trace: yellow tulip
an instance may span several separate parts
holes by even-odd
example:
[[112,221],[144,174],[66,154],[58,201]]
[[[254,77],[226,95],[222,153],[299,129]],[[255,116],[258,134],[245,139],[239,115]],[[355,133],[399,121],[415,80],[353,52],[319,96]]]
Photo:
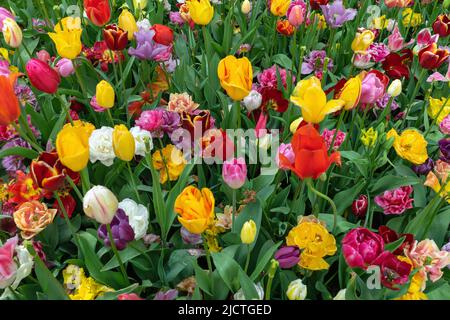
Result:
[[360,139],[363,144],[367,147],[370,148],[375,145],[376,142],[378,137],[378,132],[371,127],[370,128],[366,130],[364,129],[361,130],[361,137]]
[[7,60],[9,62],[10,62],[9,53],[7,49],[5,48],[0,48],[0,58]]
[[148,0],[133,0],[133,5],[135,9],[139,9],[142,10],[146,8],[148,3]]
[[138,31],[138,29],[136,21],[133,15],[126,9],[124,9],[119,16],[118,21],[118,23],[119,27],[128,32],[128,40],[130,40],[134,39],[134,33]]
[[54,33],[48,33],[48,34],[55,44],[58,53],[61,57],[73,60],[79,55],[82,49],[81,37],[82,31],[81,29],[75,29],[71,31],[67,30]]
[[293,135],[296,132],[303,120],[303,117],[299,117],[290,124],[290,131]]
[[271,3],[270,10],[273,15],[278,16],[282,16],[286,15],[288,9],[291,2],[291,0],[272,0]]
[[21,28],[19,26],[16,21],[10,18],[5,18],[3,21],[3,31],[5,42],[10,46],[14,48],[18,48],[21,45],[23,37]]
[[204,187],[201,191],[193,186],[187,186],[176,199],[174,207],[175,212],[179,215],[178,220],[188,231],[194,234],[201,234],[213,224],[214,220],[214,211],[215,199],[210,189]]
[[257,228],[255,222],[252,220],[248,220],[250,221],[245,222],[241,230],[240,236],[243,244],[250,244],[254,242],[256,236]]
[[327,102],[326,95],[321,86],[321,81],[316,77],[314,76],[306,80],[301,80],[296,86],[290,98],[290,101],[301,108],[303,117],[306,122],[317,124],[323,121],[326,116],[343,108],[346,103],[344,100],[331,100]]
[[218,76],[222,87],[233,100],[239,101],[248,96],[251,90],[253,77],[253,72],[251,62],[245,57],[237,59],[236,57],[229,55],[220,61],[218,68]]
[[120,159],[124,161],[131,161],[135,154],[135,139],[131,133],[125,125],[121,124],[114,127],[113,136],[113,147],[115,155]]
[[427,142],[422,135],[418,131],[411,129],[404,130],[400,136],[395,129],[391,129],[387,134],[387,140],[394,136],[394,141],[393,146],[398,156],[409,161],[415,165],[419,165],[423,163],[428,159],[427,148]]
[[96,98],[98,105],[106,109],[111,109],[114,105],[115,97],[115,93],[113,88],[110,83],[104,80],[102,80],[97,84],[96,89]]
[[375,37],[374,33],[372,31],[368,30],[364,30],[363,32],[357,34],[354,39],[351,45],[352,50],[356,53],[362,54],[366,54],[367,50],[371,44],[372,44]]
[[209,0],[189,0],[187,3],[189,9],[189,13],[191,18],[195,23],[196,24],[201,25],[205,25],[209,24],[212,19],[214,15],[214,9]]
[[390,85],[388,88],[387,92],[390,97],[396,97],[400,95],[402,91],[402,84],[401,80],[397,79],[395,79]]
[[58,33],[59,32],[66,31],[70,31],[81,30],[81,21],[80,17],[66,17],[62,19],[57,23],[56,24],[54,28],[54,32]]
[[362,82],[360,77],[356,77],[349,79],[345,84],[340,93],[338,96],[339,99],[345,101],[344,109],[346,110],[350,110],[354,108],[359,102],[361,96],[362,86]]
[[436,122],[439,124],[443,121],[445,117],[450,114],[450,99],[444,97],[440,99],[438,99],[430,97],[429,100],[429,105],[427,110],[428,114],[431,118],[436,119]]
[[91,124],[76,120],[73,125],[71,124],[66,124],[58,134],[56,140],[56,150],[61,163],[73,171],[78,172],[82,170],[87,166],[89,159],[89,138],[92,132],[96,128]]

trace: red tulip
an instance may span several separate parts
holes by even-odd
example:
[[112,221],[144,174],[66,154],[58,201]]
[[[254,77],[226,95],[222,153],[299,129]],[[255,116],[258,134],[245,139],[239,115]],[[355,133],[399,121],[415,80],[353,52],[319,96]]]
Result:
[[404,249],[408,247],[412,247],[412,246],[414,242],[414,235],[412,234],[399,234],[386,226],[380,226],[378,230],[379,234],[383,239],[385,243],[391,243],[396,241],[402,237],[405,236],[405,238],[403,242],[393,253],[396,255],[401,255],[404,253]]
[[438,68],[446,61],[450,54],[447,50],[442,49],[438,49],[436,42],[426,47],[419,51],[419,62],[422,67],[429,70]]
[[433,28],[434,33],[439,34],[440,37],[444,38],[450,35],[450,15],[446,14],[447,15],[441,14],[436,19],[432,26]]
[[287,20],[278,20],[277,22],[276,29],[278,33],[288,36],[290,36],[294,33],[295,29],[295,27]]
[[100,27],[108,23],[111,17],[111,11],[110,6],[108,0],[84,0],[84,6],[87,16],[91,22],[95,25]]
[[20,108],[19,103],[14,91],[14,84],[19,74],[17,73],[13,73],[8,76],[0,76],[0,125],[4,126],[8,125],[17,120],[20,114]]
[[[64,196],[60,196],[63,206],[69,218],[71,218],[74,211],[76,207],[77,203],[73,197],[70,193]],[[57,209],[60,214],[60,217],[64,218],[64,214],[62,210],[60,210],[59,202],[56,199],[53,205],[53,208]]]
[[310,0],[310,4],[312,9],[315,10],[320,10],[320,6],[323,5],[325,5],[329,3],[329,0]]
[[103,35],[107,46],[110,50],[117,51],[124,50],[128,43],[128,32],[119,27],[115,24],[112,24],[107,26],[103,29]]
[[412,270],[412,266],[408,263],[400,260],[392,253],[388,251],[385,251],[375,259],[372,263],[373,265],[377,265],[380,267],[381,275],[381,283],[386,287],[393,290],[397,290],[400,289],[396,286],[404,284],[408,282],[409,276]]
[[412,60],[412,50],[406,49],[401,51],[402,55],[397,54],[392,52],[384,59],[382,63],[382,67],[388,76],[392,79],[400,79],[404,77],[408,80],[410,75],[409,65]]
[[352,211],[354,215],[360,218],[364,218],[366,214],[368,206],[368,199],[366,195],[360,195],[358,199],[352,202]]
[[50,94],[54,94],[57,90],[61,80],[59,75],[57,71],[52,68],[46,63],[36,58],[32,58],[27,62],[26,66],[26,70],[30,81],[33,86],[37,89],[43,92]]
[[295,156],[295,162],[293,166],[290,161],[284,155],[280,154],[280,162],[282,166],[291,169],[300,179],[311,178],[316,179],[326,171],[332,163],[336,163],[340,165],[341,161],[339,152],[334,152],[329,156],[327,147],[324,139],[314,127],[313,125],[309,124],[301,127],[295,133],[291,143]]
[[155,33],[153,40],[158,43],[164,45],[168,46],[168,45],[172,44],[172,43],[174,39],[173,30],[170,28],[164,25],[158,24],[154,24],[151,28]]

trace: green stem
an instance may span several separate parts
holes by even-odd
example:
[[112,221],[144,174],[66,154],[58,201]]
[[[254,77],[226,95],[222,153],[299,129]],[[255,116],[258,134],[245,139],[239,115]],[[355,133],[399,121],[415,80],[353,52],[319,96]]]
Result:
[[89,173],[87,167],[80,171],[80,178],[81,176],[83,194],[86,194],[89,190],[91,187],[89,176]]
[[79,70],[79,66],[74,66],[75,68],[75,73],[77,80],[77,81],[79,84],[84,97],[88,97],[88,95],[84,84],[81,76]]
[[134,178],[134,175],[131,167],[130,162],[127,162],[127,167],[132,181],[133,187],[135,191],[137,198],[137,199],[141,204],[141,199],[139,194],[136,182]]
[[233,209],[232,216],[232,232],[236,231],[235,230],[235,219],[237,207],[237,201],[236,197],[237,197],[236,193],[237,193],[235,189],[233,189],[232,194],[232,205]]
[[77,240],[74,228],[71,222],[67,212],[58,193],[56,192],[54,192],[54,198],[57,200],[59,207],[63,214],[64,218],[64,219],[73,238],[76,243],[77,241]]
[[127,286],[129,285],[129,280],[124,266],[117,249],[114,241],[110,224],[106,224],[106,226],[109,238],[110,243],[112,250],[118,261],[121,272],[126,282]]
[[212,269],[212,263],[209,249],[207,243],[206,239],[207,238],[203,237],[203,242],[205,254],[207,262],[209,272],[211,276],[213,272]]
[[332,208],[334,217],[333,220],[333,225],[332,232],[334,232],[337,224],[337,209],[335,204],[333,200],[326,195],[315,189],[312,183],[312,180],[308,179],[306,182],[311,192],[312,192],[318,196],[319,197],[329,202],[329,203]]
[[70,176],[66,175],[66,179],[69,183],[77,195],[77,196],[82,203],[83,201],[83,196],[79,189]]
[[247,275],[247,273],[248,269],[250,260],[251,250],[251,246],[249,245],[247,245],[247,254],[245,266],[244,271]]
[[107,109],[106,111],[108,118],[112,125],[113,128],[115,125],[114,120],[111,113],[110,109]]
[[11,124],[23,139],[25,139],[34,149],[40,153],[43,152],[43,151],[42,147],[32,141],[32,139],[28,137],[28,136],[21,128],[17,123],[13,122]]

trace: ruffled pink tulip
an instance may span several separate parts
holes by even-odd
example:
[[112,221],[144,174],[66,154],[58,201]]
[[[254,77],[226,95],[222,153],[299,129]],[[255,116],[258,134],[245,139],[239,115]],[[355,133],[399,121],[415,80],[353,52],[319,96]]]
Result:
[[60,60],[59,60],[56,65],[56,68],[60,75],[60,76],[65,78],[70,76],[74,74],[75,72],[74,66],[72,61],[69,59],[64,58]]
[[357,268],[365,269],[374,262],[379,255],[384,252],[384,242],[381,236],[365,228],[360,227],[350,231],[350,232],[346,234],[342,241],[342,248],[344,257],[348,265],[352,268]]
[[0,288],[4,289],[13,283],[17,269],[17,265],[13,259],[16,246],[18,242],[18,236],[8,239],[5,244],[0,248]]

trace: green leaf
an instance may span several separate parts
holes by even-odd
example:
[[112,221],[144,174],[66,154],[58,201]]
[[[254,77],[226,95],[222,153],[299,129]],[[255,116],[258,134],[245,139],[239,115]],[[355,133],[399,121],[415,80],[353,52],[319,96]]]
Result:
[[375,182],[370,188],[371,190],[371,194],[379,194],[382,192],[395,189],[404,186],[413,185],[421,183],[420,179],[416,177],[404,176],[387,175],[382,177]]
[[336,194],[333,200],[336,205],[338,214],[341,215],[352,203],[358,196],[360,194],[366,183],[363,179],[356,184],[350,188],[342,191]]
[[238,263],[230,256],[223,252],[217,253],[211,253],[215,265],[218,272],[228,288],[234,293],[240,288],[239,281],[239,272],[242,270]]
[[204,270],[198,266],[197,262],[194,262],[195,277],[197,285],[201,288],[200,289],[209,295],[212,296],[211,289],[211,279],[208,275],[208,272]]
[[259,296],[254,284],[251,280],[245,273],[241,268],[239,271],[239,281],[246,300],[258,300]]
[[404,236],[400,238],[393,242],[389,243],[385,245],[385,250],[392,252],[393,252],[400,247],[403,243],[406,237]]
[[12,147],[0,151],[0,159],[10,156],[17,155],[31,160],[36,159],[39,155],[37,152],[31,149],[20,147]]
[[[271,246],[270,249],[264,251],[264,253],[262,257],[258,257],[258,262],[255,268],[250,277],[250,279],[254,282],[265,268],[272,258],[276,251],[282,243],[282,241],[278,242],[278,243]],[[266,243],[269,242],[273,242],[269,239]],[[265,245],[263,245],[263,248],[265,248]]]

